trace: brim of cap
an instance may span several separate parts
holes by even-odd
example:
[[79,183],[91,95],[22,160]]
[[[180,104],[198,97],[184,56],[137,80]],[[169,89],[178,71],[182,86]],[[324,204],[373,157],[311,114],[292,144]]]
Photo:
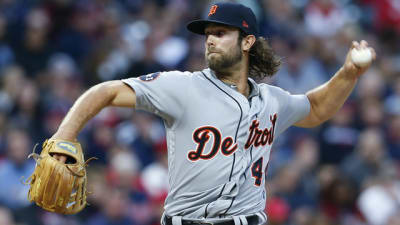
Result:
[[224,23],[219,21],[213,20],[196,20],[187,24],[187,29],[192,32],[197,34],[204,35],[205,35],[205,29],[207,25],[212,23],[236,27],[236,26],[233,25],[228,23]]

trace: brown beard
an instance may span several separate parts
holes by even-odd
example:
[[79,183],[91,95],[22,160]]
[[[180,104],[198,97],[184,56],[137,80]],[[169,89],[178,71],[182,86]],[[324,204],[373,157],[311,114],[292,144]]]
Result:
[[209,59],[206,54],[205,58],[209,68],[216,72],[223,72],[230,68],[242,60],[242,54],[241,47],[238,43],[237,47],[235,47],[231,49],[226,53],[217,52],[220,54],[220,57],[216,58]]

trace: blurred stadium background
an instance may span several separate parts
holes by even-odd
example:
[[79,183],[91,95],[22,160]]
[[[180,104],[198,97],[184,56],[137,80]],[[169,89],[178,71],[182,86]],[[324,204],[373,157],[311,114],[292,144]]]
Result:
[[[162,122],[152,115],[127,109],[109,108],[103,111],[86,126],[79,136],[87,157],[95,156],[100,158],[89,166],[89,188],[93,193],[89,198],[90,205],[79,214],[71,216],[62,216],[46,212],[29,203],[26,198],[28,187],[22,184],[21,177],[27,178],[34,169],[34,160],[25,160],[35,143],[40,143],[54,133],[66,113],[78,96],[91,86],[102,81],[132,77],[158,71],[173,70],[198,70],[204,67],[204,38],[188,33],[184,27],[189,20],[205,16],[212,1],[169,0],[0,0],[0,225],[157,225],[159,221],[168,187],[165,137]],[[253,8],[259,20],[263,36],[267,37],[275,50],[283,59],[283,65],[275,77],[264,81],[284,88],[292,93],[303,93],[329,79],[342,64],[352,40],[366,39],[377,51],[378,59],[367,73],[360,79],[355,91],[340,112],[330,121],[315,129],[289,129],[275,144],[267,176],[269,224],[277,225],[400,225],[400,219],[400,20],[400,0],[244,0],[239,2]]]

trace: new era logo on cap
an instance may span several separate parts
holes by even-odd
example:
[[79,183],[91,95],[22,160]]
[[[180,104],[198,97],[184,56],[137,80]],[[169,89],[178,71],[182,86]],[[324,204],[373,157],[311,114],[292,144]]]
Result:
[[244,20],[243,19],[242,25],[243,27],[248,28],[249,27],[246,21]]

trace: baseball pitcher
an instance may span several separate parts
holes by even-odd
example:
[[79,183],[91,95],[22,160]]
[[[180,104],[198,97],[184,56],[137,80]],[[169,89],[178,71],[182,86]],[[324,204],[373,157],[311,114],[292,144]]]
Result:
[[[170,189],[165,204],[165,211],[161,222],[165,225],[211,224],[222,225],[251,225],[266,224],[267,216],[263,213],[266,201],[265,172],[270,156],[271,147],[278,136],[292,125],[303,127],[314,127],[331,118],[340,108],[350,94],[360,76],[366,71],[370,64],[362,67],[355,65],[348,54],[344,64],[329,81],[303,95],[292,95],[278,87],[255,83],[266,76],[273,76],[280,64],[279,58],[275,55],[265,39],[259,36],[256,18],[250,8],[234,3],[217,3],[211,7],[207,19],[190,22],[187,27],[190,31],[205,36],[205,58],[209,67],[201,71],[191,72],[172,71],[168,72],[157,72],[139,77],[101,83],[89,89],[77,100],[64,119],[57,132],[47,141],[45,155],[35,156],[39,161],[49,157],[70,169],[60,171],[81,177],[86,177],[84,160],[76,157],[81,150],[76,138],[83,126],[102,109],[108,106],[133,107],[153,113],[161,117],[164,122],[167,136]],[[35,187],[40,179],[44,183],[39,174],[34,174],[31,183],[30,199],[50,211],[66,213],[75,213],[82,209],[86,203],[84,193],[70,197],[71,193],[66,191],[66,197],[54,201],[64,190],[50,192],[54,196],[46,197],[43,189]],[[369,49],[375,59],[375,51],[364,41],[352,43],[351,49]],[[40,167],[45,170],[46,164],[42,163]],[[48,172],[48,176],[56,176],[52,172]],[[87,181],[80,181],[83,186]],[[78,163],[79,167],[72,167]]]

